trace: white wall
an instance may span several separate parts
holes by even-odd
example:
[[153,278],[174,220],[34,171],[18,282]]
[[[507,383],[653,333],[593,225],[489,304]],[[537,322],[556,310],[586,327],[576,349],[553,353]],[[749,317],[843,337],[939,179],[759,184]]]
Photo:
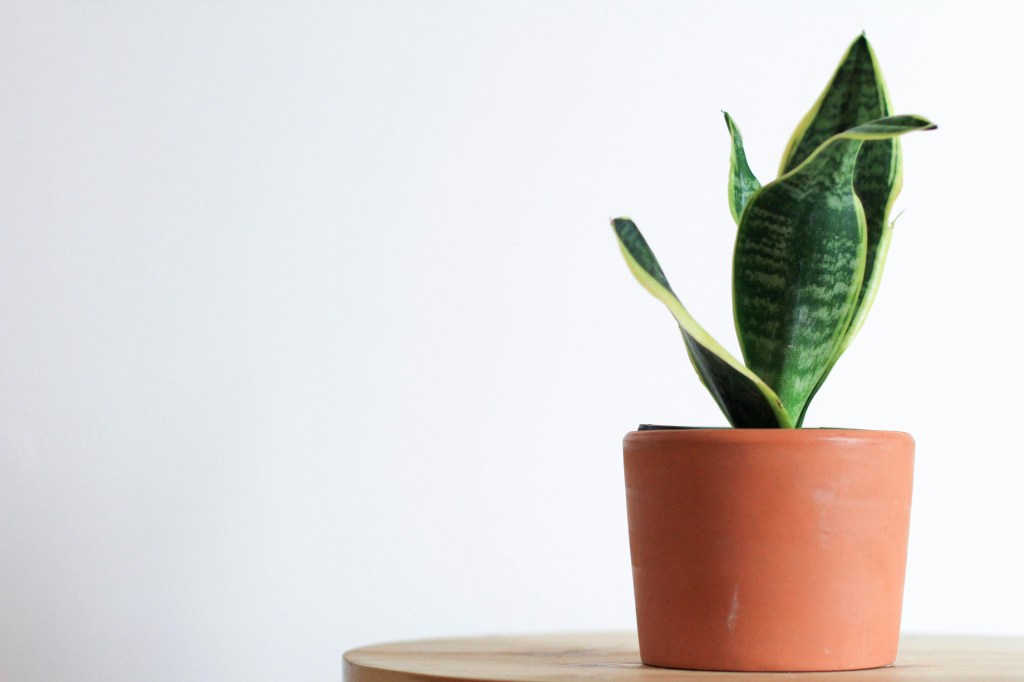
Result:
[[812,424],[911,430],[918,440],[918,472],[905,619],[908,631],[1024,634],[1023,449],[1014,438],[1021,420],[1019,134],[1022,11],[1015,3],[906,2],[493,2],[25,2],[0,3],[0,680],[338,680],[342,650],[382,640],[474,633],[633,627],[619,439],[638,422],[724,423],[689,368],[670,316],[630,278],[606,220],[627,213],[643,228],[692,313],[733,347],[728,286],[732,227],[725,200],[728,140],[719,109],[729,109],[744,130],[754,171],[769,180],[793,126],[814,100],[849,41],[865,29],[883,64],[898,111],[929,115],[941,130],[905,139],[906,183],[884,287],[868,326],[814,403]]

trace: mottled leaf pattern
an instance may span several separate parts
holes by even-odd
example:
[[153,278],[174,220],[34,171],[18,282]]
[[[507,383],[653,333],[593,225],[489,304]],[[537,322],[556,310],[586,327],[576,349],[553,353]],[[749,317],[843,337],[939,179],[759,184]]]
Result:
[[874,54],[865,36],[861,34],[848,48],[828,85],[798,125],[787,145],[779,171],[781,175],[793,169],[805,160],[824,142],[834,136],[857,125],[886,116],[890,108],[887,91]]
[[727,112],[723,112],[731,138],[730,172],[728,194],[730,210],[738,226],[743,209],[752,194],[762,186],[749,167],[740,131],[731,117]]
[[[831,137],[860,124],[891,115],[891,106],[888,92],[875,55],[865,36],[861,35],[850,46],[825,90],[794,132],[783,158],[780,173],[788,172],[805,160],[818,146]],[[889,241],[889,213],[901,187],[902,157],[899,139],[893,139],[865,142],[860,150],[854,175],[854,189],[864,208],[866,227],[865,274],[854,312],[854,319],[832,362],[849,346],[868,314],[880,281]]]
[[853,128],[826,141],[800,165],[763,188],[750,199],[741,219],[734,256],[733,288],[736,325],[747,366],[776,391],[789,415],[800,415],[832,363],[853,318],[865,271],[866,221],[863,208],[853,189],[853,173],[862,143],[935,127],[930,121],[913,115],[879,119]]
[[793,426],[792,420],[783,410],[778,396],[759,378],[734,358],[695,321],[673,292],[657,260],[634,223],[627,218],[618,218],[612,221],[623,255],[631,271],[641,284],[660,301],[667,306],[681,329],[686,347],[698,375],[732,425],[738,428],[788,428]]
[[723,111],[731,139],[728,202],[738,228],[733,267],[733,296],[736,327],[746,366],[735,359],[697,324],[675,296],[653,254],[631,220],[622,218],[612,221],[624,256],[636,279],[670,309],[681,330],[689,357],[700,378],[734,427],[801,427],[809,403],[862,325],[877,292],[893,229],[888,216],[902,183],[901,147],[897,137],[907,132],[935,128],[928,120],[914,116],[892,116],[889,96],[875,56],[863,34],[851,44],[826,88],[794,132],[784,152],[778,179],[762,187],[750,169],[741,133],[730,115]]

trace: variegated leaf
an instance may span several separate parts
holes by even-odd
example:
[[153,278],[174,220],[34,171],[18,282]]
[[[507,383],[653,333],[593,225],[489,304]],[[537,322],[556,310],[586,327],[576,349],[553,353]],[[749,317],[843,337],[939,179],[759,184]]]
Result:
[[[789,142],[779,172],[786,173],[802,163],[817,147],[830,138],[860,124],[890,115],[891,105],[886,85],[873,50],[863,33],[851,44],[822,94],[798,126]],[[854,320],[832,360],[833,365],[852,341],[868,314],[881,278],[891,228],[888,216],[902,184],[902,156],[899,139],[891,139],[864,142],[860,150],[854,175],[854,189],[864,208],[867,239],[865,255],[865,273],[854,311]]]
[[743,209],[752,194],[762,186],[749,167],[746,156],[741,134],[733,119],[727,112],[723,112],[731,138],[730,171],[728,193],[730,210],[738,226]]
[[853,318],[864,277],[866,250],[866,217],[852,185],[859,150],[866,141],[884,140],[913,131],[935,128],[929,120],[913,116],[895,116],[865,123],[830,138],[794,169],[765,186],[752,197],[742,215],[734,258],[733,288],[736,327],[747,366],[776,392],[788,414],[799,417],[832,364]]
[[632,221],[627,218],[618,218],[612,221],[621,250],[629,268],[640,283],[669,309],[679,326],[690,358],[702,382],[707,388],[731,424],[737,428],[791,428],[794,422],[785,411],[777,395],[758,377],[733,357],[694,320],[673,292],[658,262],[644,238]]

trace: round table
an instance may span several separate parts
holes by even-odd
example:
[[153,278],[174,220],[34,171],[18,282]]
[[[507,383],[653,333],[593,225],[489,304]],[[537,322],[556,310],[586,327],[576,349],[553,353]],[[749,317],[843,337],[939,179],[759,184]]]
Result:
[[950,682],[1024,681],[1024,638],[993,638],[954,636],[905,636],[901,641],[899,657],[893,666],[878,669],[832,673],[732,673],[670,670],[641,665],[635,633],[580,633],[575,634],[500,636],[427,640],[375,645],[352,650],[344,655],[344,682],[405,682],[482,681],[493,682],[557,682],[565,680],[640,682],[701,680],[730,681],[783,680],[856,682],[868,679],[876,682],[944,680]]

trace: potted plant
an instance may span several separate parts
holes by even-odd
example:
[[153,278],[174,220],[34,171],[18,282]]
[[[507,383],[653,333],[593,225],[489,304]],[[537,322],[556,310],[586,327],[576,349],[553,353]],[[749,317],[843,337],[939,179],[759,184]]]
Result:
[[869,41],[862,35],[851,44],[824,92],[799,124],[786,149],[778,178],[762,187],[747,164],[740,131],[728,113],[724,115],[732,141],[728,201],[738,227],[733,262],[734,319],[745,364],[732,356],[695,321],[674,293],[646,241],[629,218],[611,221],[627,264],[640,283],[671,310],[696,373],[734,428],[642,427],[624,438],[628,518],[642,662],[663,667],[745,671],[847,670],[892,664],[898,643],[909,521],[914,445],[906,433],[863,430],[802,428],[808,405],[862,325],[877,291],[893,229],[889,216],[902,179],[900,135],[936,127],[920,116],[892,115],[887,90]]

